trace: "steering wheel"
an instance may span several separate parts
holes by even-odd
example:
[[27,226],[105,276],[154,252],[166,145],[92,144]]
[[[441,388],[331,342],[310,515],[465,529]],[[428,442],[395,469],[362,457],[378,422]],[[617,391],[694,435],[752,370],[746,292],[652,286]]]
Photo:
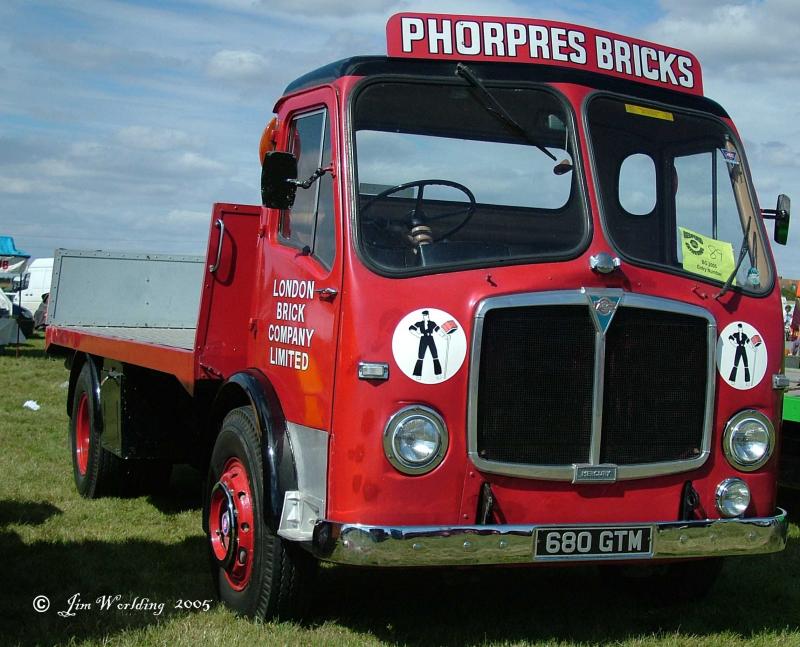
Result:
[[[410,234],[415,227],[428,226],[437,221],[464,214],[457,224],[446,231],[434,236],[431,230],[432,242],[438,242],[457,232],[466,225],[476,210],[476,200],[469,188],[457,182],[439,179],[425,179],[399,184],[383,191],[376,195],[362,207],[360,213],[363,218],[367,211],[378,201],[391,195],[412,187],[417,187],[418,191],[414,206],[406,215],[408,230],[405,242],[418,246]],[[436,185],[452,187],[464,193],[469,201],[469,205],[430,216],[426,215],[422,207],[425,186]],[[388,229],[390,224],[388,218],[381,223],[373,219],[369,222],[382,229]]]

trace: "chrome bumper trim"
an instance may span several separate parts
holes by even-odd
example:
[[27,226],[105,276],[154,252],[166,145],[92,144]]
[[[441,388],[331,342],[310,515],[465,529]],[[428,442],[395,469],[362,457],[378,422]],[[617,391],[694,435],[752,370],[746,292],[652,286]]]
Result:
[[[316,524],[311,550],[320,559],[343,564],[390,567],[513,564],[564,561],[591,561],[689,558],[760,554],[778,552],[786,547],[788,524],[786,510],[777,508],[775,516],[762,518],[615,524],[440,526],[371,526],[323,521]],[[537,529],[558,528],[615,528],[652,527],[652,552],[643,555],[591,556],[572,556],[560,558],[534,556],[534,540]]]

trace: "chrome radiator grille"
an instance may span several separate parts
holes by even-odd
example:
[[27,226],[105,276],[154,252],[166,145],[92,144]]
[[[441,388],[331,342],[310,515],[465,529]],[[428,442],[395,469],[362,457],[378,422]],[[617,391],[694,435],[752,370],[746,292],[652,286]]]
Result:
[[471,457],[478,467],[490,472],[559,480],[576,480],[576,466],[611,465],[616,478],[632,478],[690,470],[702,464],[708,455],[714,378],[713,357],[716,330],[709,312],[673,301],[608,290],[592,292],[564,292],[510,296],[485,301],[478,311],[472,347],[469,445]]

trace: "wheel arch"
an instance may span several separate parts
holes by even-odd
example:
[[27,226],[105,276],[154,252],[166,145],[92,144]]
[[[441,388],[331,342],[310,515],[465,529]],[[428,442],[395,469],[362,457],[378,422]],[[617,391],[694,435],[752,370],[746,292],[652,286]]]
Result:
[[265,490],[264,505],[267,522],[273,531],[277,532],[281,517],[285,493],[297,489],[298,477],[294,458],[288,438],[286,421],[280,401],[270,381],[260,370],[250,368],[230,376],[217,392],[211,408],[213,436],[211,441],[215,441],[223,420],[230,411],[241,406],[249,406],[254,413],[260,439],[263,472],[262,476]]

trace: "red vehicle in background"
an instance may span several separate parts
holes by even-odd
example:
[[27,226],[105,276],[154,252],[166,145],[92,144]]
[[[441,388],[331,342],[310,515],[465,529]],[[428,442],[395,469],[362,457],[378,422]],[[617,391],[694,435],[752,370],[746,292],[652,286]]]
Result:
[[49,352],[66,354],[71,370],[68,404],[75,484],[88,497],[162,479],[173,462],[208,466],[204,516],[215,583],[225,603],[257,618],[295,614],[312,588],[316,561],[387,567],[617,561],[661,577],[656,587],[678,578],[687,589],[706,589],[724,556],[778,552],[786,546],[787,516],[775,503],[783,353],[780,291],[762,217],[775,219],[775,241],[786,244],[790,201],[782,195],[775,210],[759,210],[739,135],[724,108],[703,96],[701,70],[695,57],[684,51],[574,25],[539,20],[399,13],[387,23],[388,55],[350,58],[315,70],[288,86],[261,141],[263,206],[215,205],[207,258],[57,251],[47,334]]

